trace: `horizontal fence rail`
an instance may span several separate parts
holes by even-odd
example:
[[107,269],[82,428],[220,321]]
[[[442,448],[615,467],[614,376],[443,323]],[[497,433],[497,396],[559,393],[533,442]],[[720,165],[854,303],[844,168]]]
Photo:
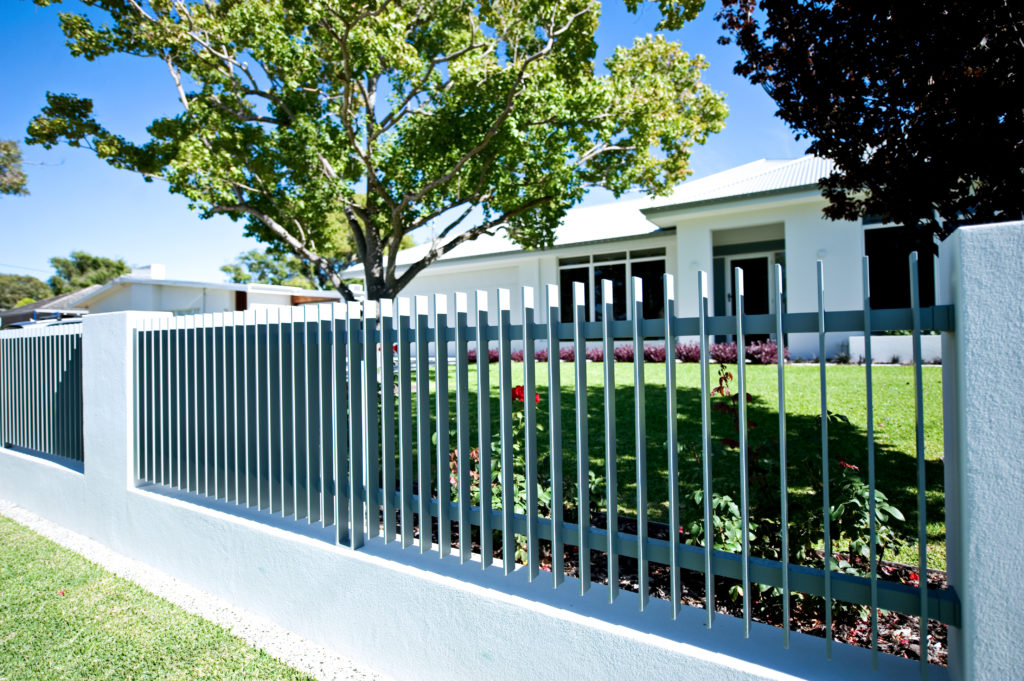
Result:
[[[594,566],[602,566],[609,602],[617,598],[625,559],[635,568],[641,610],[648,604],[651,571],[669,568],[674,617],[679,611],[680,571],[704,573],[707,626],[714,626],[716,578],[739,583],[745,631],[749,631],[757,588],[778,589],[787,623],[793,593],[823,598],[826,654],[830,654],[833,611],[839,601],[871,607],[873,647],[876,651],[880,608],[954,625],[959,624],[959,602],[952,591],[879,580],[875,515],[877,497],[871,390],[871,331],[907,329],[914,339],[920,556],[919,575],[927,575],[920,334],[952,329],[951,307],[920,308],[915,289],[911,309],[872,311],[866,282],[863,311],[826,311],[825,269],[818,263],[818,312],[786,314],[782,309],[782,268],[777,265],[774,314],[745,314],[742,270],[735,271],[736,315],[709,317],[707,275],[699,273],[698,317],[678,319],[672,275],[664,277],[666,319],[644,319],[641,281],[632,280],[629,321],[613,321],[613,286],[603,286],[603,321],[589,323],[583,286],[573,291],[573,322],[563,322],[558,288],[549,285],[541,311],[530,288],[523,290],[522,324],[512,324],[509,292],[477,293],[476,315],[470,318],[467,294],[435,298],[432,308],[425,297],[172,318],[147,322],[136,330],[136,474],[142,480],[333,528],[338,542],[356,549],[375,536],[485,567],[500,559],[506,574],[521,568],[559,588],[572,561],[581,593],[593,587]],[[778,426],[778,446],[771,485],[777,491],[781,557],[768,558],[750,540],[750,424],[745,399],[736,400],[740,541],[733,551],[716,546],[718,449],[712,438],[712,409],[734,378],[738,396],[748,394],[742,351],[745,337],[764,333],[780,340],[790,333],[817,333],[820,340],[820,442],[787,442],[784,348],[777,343]],[[867,441],[870,562],[864,576],[838,566],[831,529],[830,472],[838,462],[829,454],[829,407],[825,366],[825,333],[865,332],[868,425]],[[683,445],[677,433],[675,343],[689,336],[699,344],[701,441],[689,444],[697,454],[698,498],[679,498]],[[790,503],[796,492],[787,480],[795,455],[811,447],[820,471],[821,556],[817,565],[795,563],[790,554]],[[629,452],[616,448],[616,375],[612,363],[622,347],[629,347],[635,360],[629,398],[634,446]],[[741,360],[734,376],[712,378],[711,335],[736,337]],[[665,411],[646,409],[645,376],[665,375]],[[603,392],[588,391],[588,346],[601,342]],[[680,539],[681,510],[696,503],[704,527],[686,543]],[[667,508],[668,539],[653,536],[649,511],[655,504]],[[667,461],[668,482],[649,479],[647,461],[655,456]],[[666,442],[655,449],[646,435],[657,419],[665,425]],[[645,363],[642,358],[652,342],[664,344],[664,359]],[[587,412],[603,414],[602,437],[595,441]],[[496,397],[488,364],[497,362]],[[534,354],[540,343],[548,347],[546,362]],[[561,361],[559,349],[572,347],[572,360]],[[632,460],[632,473],[624,477],[622,462]],[[587,403],[595,398],[604,403],[597,413]],[[513,381],[512,363],[523,361]]]
[[11,330],[0,332],[0,446],[51,455],[79,462],[84,458],[82,426],[82,336],[80,324],[69,324],[28,330]]

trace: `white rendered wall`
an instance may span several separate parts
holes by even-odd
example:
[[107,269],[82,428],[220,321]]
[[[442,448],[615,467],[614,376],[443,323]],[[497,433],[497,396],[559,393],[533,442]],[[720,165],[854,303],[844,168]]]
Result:
[[247,293],[247,305],[248,309],[253,309],[257,307],[278,306],[291,306],[291,294],[256,292],[251,291]]
[[[872,349],[872,363],[913,363],[913,336],[898,336],[872,335],[871,341]],[[942,344],[941,337],[937,335],[922,335],[921,340],[921,353],[922,361],[926,363],[934,363],[941,362],[942,356]],[[864,362],[864,334],[849,337],[849,357],[851,362]]]
[[943,381],[948,398],[944,404],[947,535],[951,538],[947,550],[949,582],[961,596],[962,628],[950,630],[950,670],[953,678],[968,680],[1021,679],[1020,642],[1024,637],[1024,592],[1019,577],[1024,558],[1024,533],[1020,532],[1024,509],[1024,403],[1019,386],[1024,386],[1024,365],[1015,349],[1024,335],[1024,296],[1020,293],[1024,274],[1024,222],[960,228],[940,245],[940,282],[938,304],[955,304],[955,333],[944,333]]
[[[584,598],[576,595],[578,584],[570,579],[556,592],[546,579],[530,584],[521,568],[508,578],[497,565],[483,571],[476,562],[468,565],[373,540],[357,552],[332,544],[333,531],[149,487],[135,488],[132,472],[131,325],[152,315],[121,313],[86,318],[83,329],[85,428],[85,474],[19,453],[0,449],[0,496],[210,593],[223,598],[397,679],[515,678],[527,674],[552,679],[662,679],[703,681],[761,679],[903,679],[917,676],[918,663],[882,654],[879,672],[871,672],[870,651],[835,642],[832,661],[825,660],[823,640],[795,633],[786,652],[779,629],[754,623],[750,639],[743,638],[741,621],[719,614],[711,631],[704,628],[702,610],[685,607],[679,621],[670,620],[668,603],[654,598],[647,612],[639,613],[637,595],[625,592],[609,607],[606,592],[595,585]],[[941,681],[948,676],[937,667],[929,678]]]
[[[864,253],[862,226],[857,223],[826,220],[821,211],[824,204],[819,194],[793,198],[784,196],[753,202],[746,206],[713,206],[685,211],[676,218],[678,271],[678,307],[680,316],[696,316],[698,288],[696,271],[701,270],[708,272],[710,300],[714,300],[712,269],[712,249],[713,233],[779,223],[784,224],[785,235],[787,310],[791,312],[812,312],[817,310],[817,285],[816,262],[820,258],[824,262],[825,306],[828,310],[862,309],[861,257]],[[789,334],[790,355],[794,358],[809,358],[818,354],[818,340],[815,334]],[[826,338],[826,352],[829,357],[842,350],[849,334],[829,333]]]

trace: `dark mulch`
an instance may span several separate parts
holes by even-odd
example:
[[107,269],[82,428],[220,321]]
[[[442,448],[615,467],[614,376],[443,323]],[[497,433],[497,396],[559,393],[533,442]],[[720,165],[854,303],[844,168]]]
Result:
[[[878,649],[882,652],[916,660],[920,660],[919,626],[917,617],[882,610],[878,617]],[[871,646],[870,608],[834,601],[832,628],[834,640],[866,648]],[[792,630],[825,638],[823,598],[794,593],[792,597],[790,624]],[[686,606],[705,608],[705,589],[703,573],[682,569],[680,581],[680,600]],[[733,598],[730,592],[740,581],[715,577],[715,612],[742,618],[742,598]],[[782,628],[782,597],[770,595],[753,599],[752,620]],[[917,567],[880,560],[878,580],[918,586]],[[929,624],[929,663],[947,665],[947,625],[931,620]],[[652,597],[670,601],[670,567],[652,561],[649,565],[649,592]],[[619,586],[623,591],[639,592],[637,559],[619,556]],[[593,583],[608,585],[607,554],[591,550],[591,579]],[[578,577],[578,548],[567,545],[564,554],[565,576]],[[551,543],[541,540],[540,545],[540,569],[551,572]],[[651,538],[669,540],[669,526],[651,521],[647,528]],[[929,588],[947,588],[945,571],[928,570]],[[619,532],[635,535],[637,528],[635,519],[619,518]],[[593,527],[605,529],[606,519],[603,513],[593,513],[591,520]],[[495,531],[493,558],[502,559],[500,531]],[[458,523],[453,521],[450,546],[458,548]],[[479,554],[479,530],[475,526],[472,533],[473,553]],[[438,541],[437,521],[435,517],[432,521],[432,542]]]

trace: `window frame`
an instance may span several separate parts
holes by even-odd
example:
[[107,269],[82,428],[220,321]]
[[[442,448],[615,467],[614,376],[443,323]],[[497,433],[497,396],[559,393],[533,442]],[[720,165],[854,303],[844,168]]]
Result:
[[[562,286],[562,270],[587,268],[588,288],[587,313],[586,322],[597,322],[596,293],[599,282],[595,281],[595,268],[617,265],[625,265],[626,289],[626,321],[632,321],[632,307],[629,303],[632,297],[633,263],[663,262],[666,274],[668,270],[667,246],[607,251],[580,256],[561,258],[557,262],[558,286]],[[632,258],[633,251],[653,251],[660,250],[661,254],[653,254]],[[604,259],[610,255],[617,255],[621,253],[622,257]],[[587,262],[581,262],[584,257]],[[595,257],[601,259],[595,262]]]

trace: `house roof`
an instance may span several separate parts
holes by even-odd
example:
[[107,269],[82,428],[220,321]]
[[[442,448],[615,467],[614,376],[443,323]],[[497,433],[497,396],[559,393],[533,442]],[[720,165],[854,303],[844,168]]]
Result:
[[671,195],[653,201],[643,209],[644,216],[650,217],[654,215],[712,203],[755,199],[777,194],[811,190],[817,191],[818,181],[832,172],[834,165],[832,161],[813,156],[805,156],[795,160],[774,160],[762,159],[694,181],[681,184]]
[[100,289],[101,285],[93,285],[86,288],[48,298],[5,311],[0,311],[0,324],[6,325],[31,319],[34,313],[58,311],[64,312],[83,313],[87,311],[80,307],[80,303]]
[[94,302],[98,299],[104,298],[118,288],[130,285],[169,286],[176,287],[241,291],[249,293],[274,293],[282,295],[299,296],[310,298],[321,298],[325,300],[337,300],[341,297],[339,292],[307,289],[297,287],[262,284],[242,284],[218,282],[202,282],[154,278],[147,276],[135,276],[129,274],[117,278],[101,286],[90,287],[91,291],[88,296],[83,297],[81,301]]
[[[818,180],[831,172],[832,162],[810,155],[798,159],[782,160],[762,159],[699,179],[683,182],[670,196],[653,199],[647,197],[615,201],[605,204],[578,208],[568,211],[561,226],[556,230],[554,248],[647,235],[662,229],[651,220],[655,215],[713,202],[722,202],[754,199],[779,193],[816,190]],[[440,258],[441,262],[479,258],[524,250],[500,233],[493,236],[485,235],[461,244]],[[397,267],[401,269],[419,260],[428,253],[431,245],[426,243],[401,251],[397,257]],[[363,266],[357,263],[343,273],[350,278],[363,276]]]

